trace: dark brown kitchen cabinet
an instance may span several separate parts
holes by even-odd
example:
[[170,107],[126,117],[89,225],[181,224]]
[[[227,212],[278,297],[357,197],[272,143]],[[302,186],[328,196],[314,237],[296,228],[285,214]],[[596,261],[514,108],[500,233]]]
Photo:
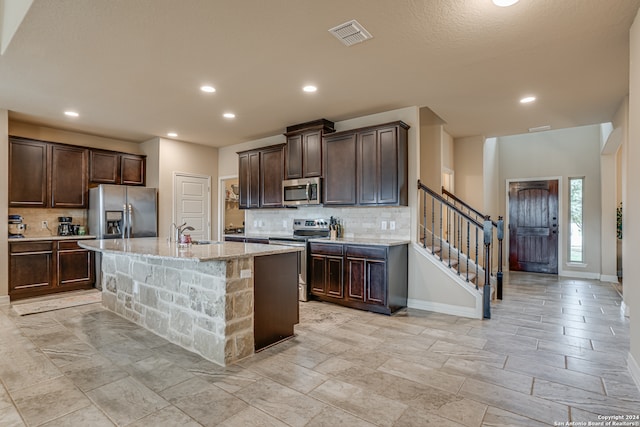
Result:
[[48,168],[49,146],[46,142],[9,137],[9,207],[48,207]]
[[145,186],[145,173],[146,162],[146,157],[141,155],[128,154],[102,150],[91,150],[90,157],[90,170],[89,181],[96,184],[112,184],[135,185]]
[[310,274],[311,280],[311,294],[323,297],[327,297],[331,300],[336,299],[341,299],[344,297],[343,266],[343,250],[342,245],[335,245],[317,244],[313,243],[311,250]]
[[407,244],[394,246],[343,244],[339,243],[321,244],[311,242],[310,247],[311,260],[310,281],[311,295],[320,300],[333,302],[350,307],[386,314],[390,314],[407,305],[408,273],[408,248]]
[[333,135],[324,138],[324,167],[324,205],[355,205],[357,201],[356,193],[357,189],[356,169],[357,137],[355,133],[348,133],[335,136]]
[[51,204],[51,208],[86,208],[88,205],[88,150],[84,148],[61,145],[55,144],[51,144],[51,176],[50,180]]
[[282,188],[284,161],[283,146],[277,146],[261,150],[260,155],[260,203],[261,207],[282,207]]
[[58,288],[73,289],[91,287],[95,282],[95,259],[94,252],[80,247],[77,241],[57,241],[57,280],[56,284]]
[[54,252],[53,242],[49,241],[44,241],[40,242],[9,242],[9,295],[12,300],[37,295],[45,294],[51,292],[55,285],[56,277],[55,273]]
[[314,177],[321,177],[323,172],[322,167],[323,158],[322,155],[322,139],[323,135],[333,132],[334,123],[325,119],[321,119],[315,121],[287,127],[287,133],[285,133],[287,140],[285,151],[285,179],[294,179]]
[[79,247],[76,240],[53,241],[9,242],[9,295],[11,300],[43,295],[70,290],[87,289],[91,288],[95,281],[95,261],[93,252]]
[[409,126],[399,121],[376,126],[345,131],[323,137],[324,153],[324,192],[325,196],[324,203],[330,205],[408,205],[408,184],[407,133]]
[[283,145],[276,145],[238,153],[239,159],[239,209],[282,207],[282,183],[284,172]]
[[88,150],[81,147],[58,144],[16,137],[9,137],[9,206],[13,207],[70,208],[87,208],[87,200]]

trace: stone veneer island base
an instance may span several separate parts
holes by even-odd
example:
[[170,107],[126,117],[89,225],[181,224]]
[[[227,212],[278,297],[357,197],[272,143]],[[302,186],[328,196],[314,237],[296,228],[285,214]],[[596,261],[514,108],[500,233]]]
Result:
[[[137,239],[100,240],[83,242],[82,246],[102,253],[101,269],[103,304],[106,308],[166,339],[209,360],[224,366],[251,355],[256,350],[293,335],[293,325],[298,322],[297,277],[297,252],[300,248],[231,242],[182,248],[159,239]],[[255,264],[259,265],[260,277],[256,277]]]

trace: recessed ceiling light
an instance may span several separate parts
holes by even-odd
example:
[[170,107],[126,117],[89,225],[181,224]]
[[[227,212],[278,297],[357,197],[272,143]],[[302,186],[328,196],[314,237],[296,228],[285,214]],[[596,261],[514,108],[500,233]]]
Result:
[[493,2],[496,6],[505,7],[511,6],[518,2],[520,0],[493,0]]
[[178,134],[174,132],[170,132],[166,134],[168,135],[166,136],[174,138],[178,136]]
[[229,113],[224,113],[223,116],[224,117],[228,119],[231,119],[236,117],[237,116],[233,113],[227,112]]
[[520,100],[520,103],[527,104],[525,103],[530,103],[536,100],[536,97],[532,96],[527,96],[529,97],[525,97]]
[[216,91],[216,90],[213,86],[207,85],[205,85],[200,87],[201,91],[209,93],[212,93]]
[[306,85],[308,86],[304,86],[303,89],[304,92],[312,93],[317,91],[317,87],[312,85]]
[[70,117],[79,117],[79,113],[78,113],[74,111],[65,111],[64,114]]

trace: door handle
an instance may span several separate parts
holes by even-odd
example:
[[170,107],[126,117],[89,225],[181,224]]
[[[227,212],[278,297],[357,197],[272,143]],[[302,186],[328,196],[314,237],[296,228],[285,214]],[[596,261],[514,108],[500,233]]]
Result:
[[128,206],[128,230],[127,237],[130,238],[132,233],[132,206],[130,203]]

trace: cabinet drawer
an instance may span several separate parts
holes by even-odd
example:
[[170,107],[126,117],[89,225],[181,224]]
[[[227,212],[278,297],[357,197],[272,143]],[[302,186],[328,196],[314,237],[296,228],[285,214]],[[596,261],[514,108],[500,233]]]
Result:
[[10,253],[13,254],[21,253],[40,252],[52,252],[53,248],[52,241],[42,241],[38,242],[10,242]]
[[245,242],[248,243],[269,244],[269,239],[267,238],[246,238]]
[[346,246],[346,256],[349,257],[361,258],[372,259],[379,259],[383,260],[387,258],[387,247],[357,246]]
[[330,244],[314,243],[310,243],[310,250],[312,254],[336,255],[343,255],[343,244]]
[[77,241],[73,240],[74,241],[58,241],[58,250],[72,250],[81,249]]

